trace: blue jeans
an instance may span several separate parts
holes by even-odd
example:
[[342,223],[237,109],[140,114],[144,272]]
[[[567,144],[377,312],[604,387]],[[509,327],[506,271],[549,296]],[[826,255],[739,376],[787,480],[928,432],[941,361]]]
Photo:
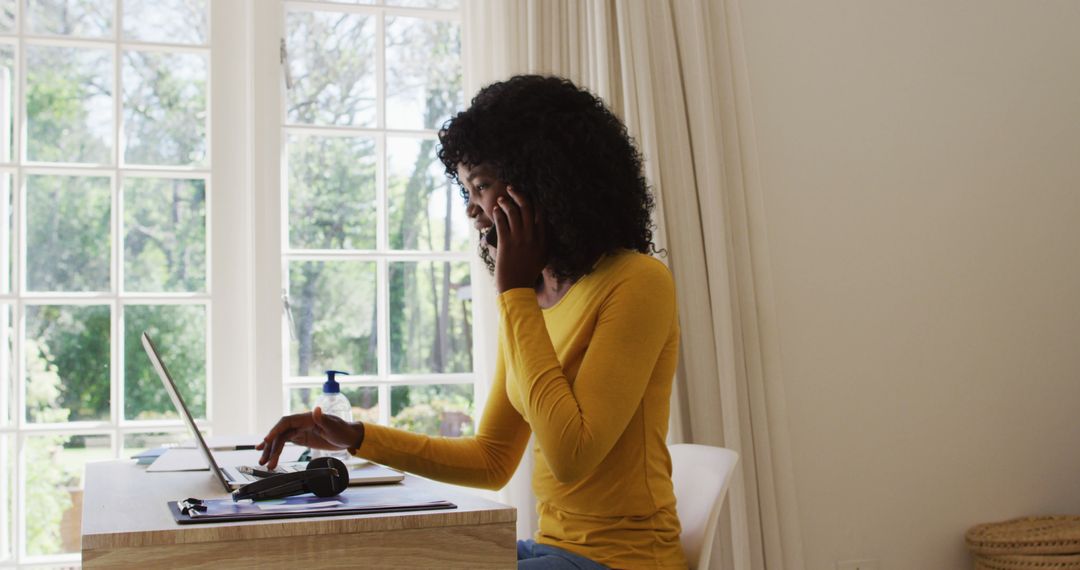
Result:
[[517,547],[518,570],[607,570],[607,567],[582,556],[554,547],[537,543],[531,540],[518,540]]

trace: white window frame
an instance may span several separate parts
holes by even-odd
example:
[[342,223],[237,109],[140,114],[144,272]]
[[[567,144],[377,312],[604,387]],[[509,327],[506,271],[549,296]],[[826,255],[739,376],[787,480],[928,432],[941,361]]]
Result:
[[[11,237],[15,245],[10,292],[0,294],[0,303],[10,306],[13,332],[10,377],[14,402],[8,401],[6,392],[0,399],[14,414],[9,425],[0,425],[0,436],[6,455],[0,458],[0,499],[14,490],[12,558],[0,563],[4,567],[49,564],[78,564],[80,553],[30,557],[26,556],[25,499],[26,465],[19,461],[27,437],[51,434],[109,436],[112,457],[119,459],[125,434],[170,431],[187,435],[181,420],[136,421],[123,419],[123,395],[119,381],[123,368],[123,339],[121,335],[121,306],[126,302],[157,304],[200,303],[206,306],[207,417],[199,426],[216,433],[254,433],[253,406],[247,405],[254,390],[252,277],[253,273],[252,236],[253,197],[251,192],[253,115],[249,104],[253,86],[252,45],[253,0],[209,0],[209,40],[202,45],[148,43],[122,40],[122,0],[114,0],[114,36],[100,39],[75,39],[27,34],[23,24],[26,0],[16,0],[17,33],[2,36],[4,43],[13,44],[20,73],[12,88],[14,132],[12,143],[12,162],[0,164],[0,174],[11,174],[15,219]],[[25,160],[25,140],[26,45],[42,44],[113,49],[113,165],[35,163]],[[101,293],[50,293],[25,291],[25,205],[22,199],[26,176],[37,174],[108,176],[112,193],[110,291]],[[24,306],[41,304],[100,305],[111,307],[110,374],[110,420],[43,425],[26,422],[26,368],[22,348],[25,341]],[[119,90],[124,48],[189,53],[209,54],[207,96],[207,167],[160,167],[120,166],[124,96]],[[117,234],[123,203],[120,187],[123,178],[161,175],[206,180],[206,291],[202,293],[121,294],[123,237]]]
[[[372,252],[345,252],[307,251],[290,253],[290,259],[364,259],[380,261],[377,282],[379,307],[388,307],[386,264],[393,261],[434,260],[467,261],[470,265],[472,298],[473,372],[457,374],[389,374],[388,311],[380,311],[377,334],[379,339],[378,372],[374,377],[365,377],[364,386],[377,386],[380,423],[388,423],[390,405],[389,390],[393,385],[466,384],[473,385],[474,421],[478,422],[486,397],[487,381],[494,367],[493,351],[484,348],[494,344],[494,327],[486,325],[492,312],[483,308],[492,304],[494,296],[486,267],[476,258],[476,235],[472,236],[466,252],[412,252],[390,251],[385,241],[385,141],[387,136],[431,136],[436,130],[409,131],[385,128],[384,67],[377,67],[376,88],[379,98],[376,112],[378,128],[352,128],[285,125],[285,89],[280,47],[285,33],[284,13],[289,9],[375,14],[379,16],[376,43],[377,57],[384,61],[383,14],[459,21],[464,49],[465,24],[460,7],[458,11],[291,0],[279,0],[254,13],[254,59],[255,81],[253,144],[254,159],[253,180],[256,196],[254,218],[254,256],[255,342],[259,356],[253,365],[258,386],[253,400],[255,421],[265,431],[287,411],[287,393],[291,388],[316,386],[315,381],[290,378],[285,366],[289,335],[281,298],[284,287],[283,254],[290,252],[287,239],[288,208],[282,189],[286,131],[316,134],[354,134],[374,137],[382,159],[377,166],[377,192],[380,214],[377,250]],[[468,60],[462,52],[463,85],[468,85]],[[472,97],[467,91],[465,101]]]

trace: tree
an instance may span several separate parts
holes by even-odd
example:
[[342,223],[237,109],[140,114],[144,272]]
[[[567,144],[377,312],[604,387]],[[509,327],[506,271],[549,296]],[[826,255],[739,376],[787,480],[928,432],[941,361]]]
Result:
[[[113,98],[123,96],[125,159],[129,164],[182,165],[202,163],[206,153],[206,58],[196,55],[124,50],[121,62],[114,61],[113,50],[26,44],[26,155],[31,161],[106,164],[113,162]],[[33,305],[25,304],[26,419],[34,424],[108,418],[110,413],[111,351],[114,313],[109,305],[63,304]],[[110,291],[112,190],[108,176],[27,175],[26,180],[26,282],[32,291]],[[201,180],[126,178],[119,187],[124,204],[123,265],[127,291],[202,291],[206,290],[205,186]],[[183,305],[124,305],[119,308],[125,337],[122,369],[125,385],[123,414],[131,420],[175,415],[173,407],[141,351],[138,334],[146,329],[154,333],[195,415],[205,415],[206,389],[205,350],[206,316],[203,304]],[[27,436],[22,459],[28,465],[26,481],[26,549],[30,555],[56,553],[63,549],[58,531],[60,520],[73,505],[66,489],[78,485],[80,457],[71,450],[89,448],[87,436]],[[63,35],[112,33],[112,3],[60,0],[39,0],[25,5],[29,30]],[[114,65],[122,65],[122,93],[113,93]],[[0,14],[0,29],[10,29],[14,19],[6,7]],[[0,65],[11,68],[13,52],[0,49]]]
[[[360,137],[295,136],[288,139],[289,244],[300,249],[371,249],[376,244],[374,141]],[[291,123],[326,125],[374,126],[374,19],[347,13],[289,13],[287,37],[291,80],[286,116]],[[323,369],[334,367],[362,373],[375,373],[377,337],[373,267],[360,262],[294,261],[289,269],[289,296],[295,324],[291,374],[316,377]],[[391,372],[460,372],[472,370],[469,300],[457,300],[457,292],[469,284],[468,264],[440,262],[390,262],[389,268]],[[462,102],[457,29],[454,24],[388,16],[386,34],[388,108],[419,102],[417,126],[435,128],[460,107]],[[464,244],[453,243],[455,190],[442,175],[432,139],[388,139],[387,195],[389,246],[396,250],[457,250]],[[403,411],[398,402],[409,402],[409,387],[398,387],[392,397],[394,410]],[[459,397],[455,404],[464,409],[467,401]],[[400,118],[390,110],[390,123]]]
[[[108,177],[29,176],[27,180],[27,282],[30,289],[42,291],[100,291],[109,289],[111,192]],[[154,292],[205,290],[205,184],[200,180],[125,178],[121,187],[125,208],[124,265],[126,290]],[[201,56],[129,51],[124,52],[124,103],[128,161],[156,164],[182,164],[200,160],[205,153],[205,131],[199,127],[205,118],[205,65]],[[28,151],[35,159],[62,162],[96,161],[112,142],[99,134],[94,98],[112,98],[108,51],[33,46],[28,53],[31,63],[27,83]],[[57,406],[70,411],[72,420],[108,418],[109,407],[111,316],[108,306],[47,306],[27,307],[27,335],[50,349],[37,357],[55,368],[62,380]],[[144,330],[155,331],[172,371],[197,415],[205,415],[205,310],[198,306],[125,307],[125,416],[134,420],[176,414],[142,353],[137,335]]]

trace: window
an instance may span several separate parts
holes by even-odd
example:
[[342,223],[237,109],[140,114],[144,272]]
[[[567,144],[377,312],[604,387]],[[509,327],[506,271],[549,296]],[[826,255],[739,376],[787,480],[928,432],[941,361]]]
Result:
[[207,0],[0,0],[0,564],[70,564],[79,560],[83,465],[88,461],[123,457],[184,433],[171,404],[142,351],[138,335],[151,330],[198,416],[209,419],[210,391],[208,334],[213,307],[209,233],[211,182],[209,133],[210,13]]
[[348,371],[350,376],[340,377],[356,418],[436,435],[468,435],[474,426],[474,395],[471,276],[471,234],[457,188],[446,179],[435,153],[437,129],[463,106],[459,19],[456,2],[445,0],[388,0],[384,3],[284,2],[281,17],[284,86],[280,113],[282,222],[280,255],[283,310],[282,361],[284,379],[281,409],[288,414],[312,408],[327,369]]
[[[325,368],[348,370],[345,389],[359,418],[436,434],[468,434],[473,427],[474,395],[472,268],[478,265],[458,191],[448,183],[434,154],[438,126],[464,105],[457,0],[283,1],[271,9],[260,0],[0,0],[0,566],[69,566],[79,563],[82,469],[87,460],[125,458],[138,451],[188,437],[142,351],[137,335],[149,329],[199,421],[208,432],[261,433],[283,412],[305,409],[315,401]],[[282,52],[287,55],[289,89],[284,88]]]

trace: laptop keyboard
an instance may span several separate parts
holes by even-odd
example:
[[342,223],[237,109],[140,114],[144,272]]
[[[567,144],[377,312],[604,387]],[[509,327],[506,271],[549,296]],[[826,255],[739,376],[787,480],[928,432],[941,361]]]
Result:
[[280,465],[270,471],[264,469],[260,467],[244,466],[240,466],[233,469],[221,469],[230,480],[236,480],[250,482],[256,481],[271,475],[301,471],[307,468],[305,464],[288,464],[286,465]]

